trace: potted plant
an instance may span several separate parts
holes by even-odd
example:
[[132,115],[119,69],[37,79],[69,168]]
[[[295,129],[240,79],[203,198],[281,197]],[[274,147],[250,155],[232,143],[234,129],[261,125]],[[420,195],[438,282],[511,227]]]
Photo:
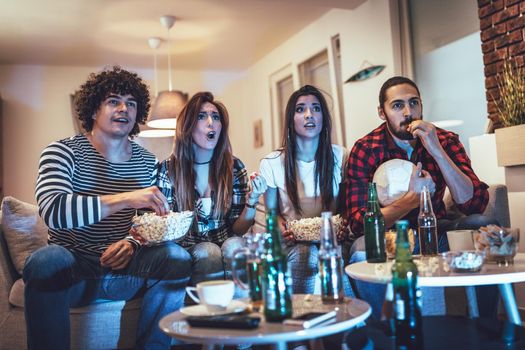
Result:
[[504,61],[502,72],[497,75],[497,80],[499,96],[499,100],[493,99],[497,108],[500,121],[503,127],[495,130],[498,164],[500,166],[512,166],[525,164],[525,76],[522,67],[518,67],[516,61],[511,58]]

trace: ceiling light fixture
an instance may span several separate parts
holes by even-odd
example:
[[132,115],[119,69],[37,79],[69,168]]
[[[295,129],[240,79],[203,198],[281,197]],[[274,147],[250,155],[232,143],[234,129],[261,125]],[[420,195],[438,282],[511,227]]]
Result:
[[154,98],[156,98],[158,94],[158,85],[157,64],[157,51],[160,46],[162,42],[162,39],[158,37],[152,37],[148,39],[148,44],[150,48],[154,50],[154,89],[155,87],[154,94]]
[[[171,137],[175,135],[175,129],[151,129],[146,125],[140,125],[141,130],[138,135],[139,137],[148,138]],[[157,97],[158,93],[158,86],[157,63],[157,51],[160,46],[162,42],[162,39],[157,37],[152,37],[148,39],[148,44],[150,48],[154,50],[154,85],[153,104]],[[150,118],[151,116],[152,109],[150,109]]]
[[354,74],[349,78],[345,81],[345,83],[362,81],[367,80],[380,74],[386,67],[385,65],[374,65],[369,62],[365,60],[361,66],[360,70]]
[[168,68],[169,90],[160,92],[155,100],[150,118],[147,123],[148,126],[154,128],[175,129],[176,125],[176,118],[177,118],[188,99],[188,94],[181,91],[175,90],[172,89],[172,78],[171,55],[170,30],[173,26],[175,22],[175,16],[166,15],[161,17],[160,21],[163,26],[167,28],[168,60]]

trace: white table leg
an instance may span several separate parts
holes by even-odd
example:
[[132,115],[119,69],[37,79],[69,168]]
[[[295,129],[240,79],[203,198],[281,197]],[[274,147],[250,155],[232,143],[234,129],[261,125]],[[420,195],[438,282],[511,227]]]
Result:
[[500,293],[502,297],[509,321],[519,326],[522,326],[521,320],[513,291],[512,286],[509,282],[505,284],[500,284],[498,285]]
[[272,345],[271,348],[277,350],[287,350],[287,346],[286,342],[282,341],[280,342],[278,342]]
[[479,317],[479,313],[477,299],[475,287],[471,286],[465,286],[465,290],[466,296],[467,301],[468,311],[470,318],[475,318]]

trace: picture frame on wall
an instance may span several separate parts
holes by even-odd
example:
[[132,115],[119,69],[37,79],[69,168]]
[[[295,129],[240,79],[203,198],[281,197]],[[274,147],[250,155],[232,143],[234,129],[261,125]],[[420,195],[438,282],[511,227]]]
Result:
[[263,140],[262,119],[259,119],[254,122],[254,138],[253,136],[254,142],[254,148],[258,148],[262,147],[264,143]]

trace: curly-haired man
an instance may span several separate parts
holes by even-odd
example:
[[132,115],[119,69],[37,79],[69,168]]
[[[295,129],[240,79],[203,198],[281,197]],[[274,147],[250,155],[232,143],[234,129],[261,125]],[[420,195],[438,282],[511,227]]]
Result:
[[143,302],[137,333],[136,348],[169,349],[170,340],[158,327],[159,319],[182,305],[191,269],[190,255],[175,243],[142,248],[139,242],[129,235],[132,217],[138,208],[151,208],[161,215],[167,214],[168,201],[154,185],[158,160],[150,153],[129,139],[138,132],[138,125],[146,120],[150,105],[147,87],[137,75],[117,67],[95,74],[91,74],[87,82],[83,84],[76,100],[76,108],[86,133],[51,143],[41,154],[36,192],[40,213],[49,228],[49,245],[38,250],[29,257],[24,268],[26,321],[29,349],[70,349],[69,308],[90,304],[97,299],[127,300],[143,295]]

